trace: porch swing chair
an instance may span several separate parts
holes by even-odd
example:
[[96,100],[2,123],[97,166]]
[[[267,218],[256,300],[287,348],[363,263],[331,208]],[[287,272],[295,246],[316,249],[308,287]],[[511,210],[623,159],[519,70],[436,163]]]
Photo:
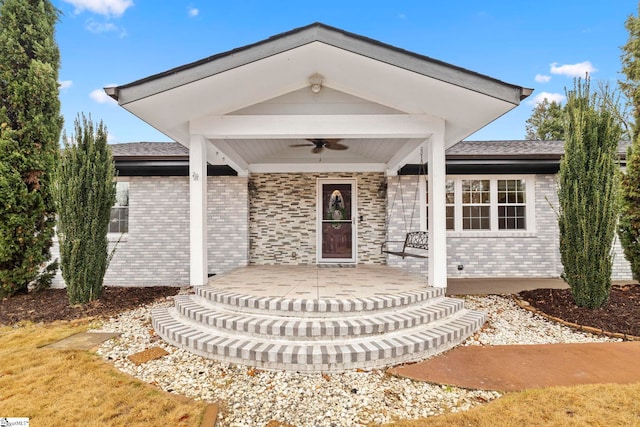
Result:
[[[416,205],[419,199],[420,180],[426,173],[426,168],[422,160],[422,149],[421,151],[421,160],[411,213],[410,220],[407,222],[407,214],[402,191],[401,181],[398,177],[392,203],[386,216],[385,229],[386,234],[388,237],[390,219],[392,214],[397,196],[400,194],[401,203],[406,236],[404,241],[398,240],[388,240],[382,243],[381,248],[381,253],[402,257],[403,260],[407,257],[422,258],[428,258],[428,252],[418,253],[414,251],[407,251],[414,249],[428,251],[428,231],[409,231],[413,229],[413,222],[416,209]],[[388,248],[388,243],[403,243],[402,251],[393,251]]]

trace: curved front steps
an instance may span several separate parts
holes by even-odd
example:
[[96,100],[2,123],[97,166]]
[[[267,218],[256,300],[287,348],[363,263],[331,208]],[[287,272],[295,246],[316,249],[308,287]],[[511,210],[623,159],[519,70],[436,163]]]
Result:
[[444,288],[426,288],[396,294],[364,298],[330,299],[304,299],[248,296],[206,287],[196,288],[196,295],[177,296],[175,307],[155,309],[152,313],[153,326],[158,334],[171,344],[207,358],[252,366],[262,369],[304,372],[336,372],[358,368],[367,369],[378,368],[420,359],[443,351],[457,345],[481,327],[485,320],[484,313],[463,309],[463,301],[444,297]]

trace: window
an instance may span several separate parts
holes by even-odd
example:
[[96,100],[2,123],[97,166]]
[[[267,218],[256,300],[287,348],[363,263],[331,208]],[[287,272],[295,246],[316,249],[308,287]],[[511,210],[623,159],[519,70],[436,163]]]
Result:
[[[451,180],[446,180],[446,230],[455,230],[455,181]],[[428,217],[428,206],[429,202],[428,191],[428,184],[426,187],[427,219]]]
[[120,181],[116,183],[116,201],[114,205],[111,209],[109,227],[108,231],[111,233],[127,233],[128,231],[129,196],[129,183]]
[[446,230],[455,230],[455,181],[451,180],[447,180],[446,183]]
[[491,228],[490,217],[491,199],[490,184],[490,180],[462,180],[462,221],[464,230],[487,230]]
[[[446,206],[446,230],[466,232],[471,231],[532,231],[533,223],[534,207],[526,204],[528,200],[533,200],[533,178],[528,176],[523,177],[501,176],[495,177],[476,176],[472,177],[466,176],[454,177],[448,176],[446,182],[445,202]],[[429,199],[428,192],[426,198],[428,207]]]
[[518,180],[497,180],[498,194],[498,198],[497,202],[498,208],[498,228],[502,230],[507,229],[511,230],[516,229],[526,229],[526,194],[525,189],[526,187],[524,179]]

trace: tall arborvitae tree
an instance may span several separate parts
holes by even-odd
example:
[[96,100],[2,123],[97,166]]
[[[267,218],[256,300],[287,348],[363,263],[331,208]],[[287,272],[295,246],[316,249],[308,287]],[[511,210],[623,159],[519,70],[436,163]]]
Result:
[[626,170],[622,177],[621,188],[621,211],[618,232],[625,256],[630,263],[633,275],[636,280],[640,280],[640,131],[638,127],[640,123],[640,17],[630,16],[626,21],[625,25],[629,35],[627,43],[623,46],[622,63],[626,80],[619,82],[622,89],[631,103],[634,119],[631,146],[628,151],[626,162]]
[[578,79],[573,90],[568,92],[565,110],[565,153],[560,165],[559,180],[559,220],[561,258],[564,268],[563,278],[569,285],[576,304],[581,307],[598,308],[608,301],[611,285],[612,255],[611,249],[617,222],[617,201],[619,168],[617,162],[617,148],[621,132],[620,126],[612,113],[602,105],[598,98],[590,94],[589,79],[583,84]]
[[531,117],[526,122],[526,133],[525,138],[531,140],[562,140],[564,136],[563,113],[563,109],[560,103],[555,101],[550,102],[546,97],[543,101],[537,104],[532,112]]
[[68,297],[71,304],[85,303],[101,297],[104,276],[109,262],[108,243],[107,235],[111,208],[115,201],[116,190],[114,181],[115,169],[110,148],[107,143],[107,131],[101,121],[95,128],[91,120],[81,115],[75,122],[75,134],[71,139],[64,137],[65,146],[61,156],[56,179],[56,201],[59,215],[58,226],[62,274],[66,284]]
[[48,0],[0,0],[0,297],[27,291],[30,283],[43,284],[51,279],[50,251],[55,223],[54,201],[51,192],[52,176],[57,160],[62,120],[60,109],[58,82],[59,52],[54,36],[58,12]]

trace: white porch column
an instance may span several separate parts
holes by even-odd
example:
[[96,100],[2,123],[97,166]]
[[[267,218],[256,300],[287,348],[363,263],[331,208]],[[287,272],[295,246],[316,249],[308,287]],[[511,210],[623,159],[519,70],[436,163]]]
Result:
[[429,271],[428,284],[435,287],[447,287],[447,256],[446,227],[446,188],[445,144],[443,132],[438,132],[433,134],[430,140],[428,151],[428,183],[429,199],[428,212],[429,252],[428,267]]
[[189,158],[190,208],[190,285],[197,286],[208,284],[207,232],[207,141],[203,136],[197,135],[192,135],[190,139]]

